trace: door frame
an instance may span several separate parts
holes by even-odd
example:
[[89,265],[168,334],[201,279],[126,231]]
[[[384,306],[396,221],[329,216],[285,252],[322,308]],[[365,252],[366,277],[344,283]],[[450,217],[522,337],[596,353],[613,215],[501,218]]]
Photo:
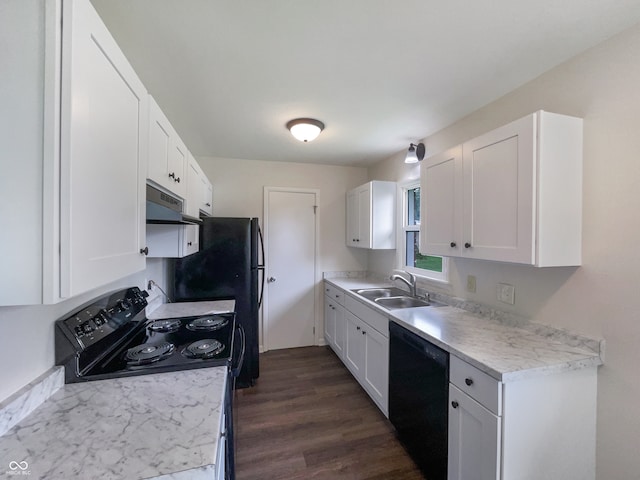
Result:
[[[314,345],[320,345],[319,335],[323,338],[323,331],[321,332],[319,328],[319,296],[321,280],[321,273],[318,268],[320,223],[319,218],[320,196],[320,189],[315,189],[292,187],[274,187],[264,186],[263,215],[264,244],[265,256],[265,282],[269,275],[269,250],[268,246],[269,238],[269,194],[273,192],[300,193],[313,194],[315,197],[315,232],[314,237],[315,245],[313,266],[314,264],[314,284],[313,288],[314,296]],[[261,326],[262,332],[263,345],[259,348],[261,352],[269,350],[269,289],[266,287],[263,297],[263,322]]]

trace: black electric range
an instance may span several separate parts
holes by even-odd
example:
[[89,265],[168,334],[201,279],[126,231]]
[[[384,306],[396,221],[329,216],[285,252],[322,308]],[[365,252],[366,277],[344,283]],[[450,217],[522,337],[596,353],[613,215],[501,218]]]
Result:
[[145,298],[148,293],[133,287],[105,295],[92,301],[71,314],[57,321],[55,331],[56,353],[56,364],[65,366],[65,383],[94,380],[206,367],[231,365],[234,358],[234,343],[236,343],[236,358],[242,354],[242,333],[236,327],[234,313],[209,314],[204,316],[151,320],[147,319],[144,312],[147,302]]
[[72,383],[216,366],[227,366],[227,387],[225,393],[225,433],[222,439],[225,443],[225,479],[233,480],[235,476],[235,463],[233,391],[236,379],[242,367],[246,341],[242,326],[235,322],[235,313],[226,313],[158,320],[146,319],[145,312],[147,292],[131,287],[106,294],[89,302],[70,314],[56,321],[55,328],[55,343],[56,365],[65,366],[65,383]]

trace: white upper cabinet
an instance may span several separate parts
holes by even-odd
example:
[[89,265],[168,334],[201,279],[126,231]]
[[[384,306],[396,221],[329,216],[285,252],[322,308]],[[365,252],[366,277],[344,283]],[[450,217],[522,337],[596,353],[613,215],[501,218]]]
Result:
[[147,178],[181,198],[186,198],[187,188],[187,166],[189,154],[186,147],[174,129],[169,121],[153,98],[149,95],[149,160]]
[[461,225],[455,213],[461,211],[462,163],[462,147],[458,146],[446,151],[423,160],[421,167],[421,185],[422,221],[427,224],[429,228],[421,228],[420,239],[421,245],[420,250],[435,255],[449,256],[459,250],[458,242],[461,235],[460,229]]
[[187,214],[195,217],[199,216],[201,212],[210,216],[213,214],[213,191],[211,183],[193,156],[189,153],[187,180]]
[[394,249],[396,241],[396,186],[395,182],[379,181],[372,181],[347,192],[346,219],[346,245],[354,247],[373,249]]
[[[145,245],[145,206],[144,183],[146,164],[147,92],[88,0],[52,0],[45,2],[13,2],[1,18],[2,43],[8,50],[21,53],[7,57],[9,75],[0,76],[1,91],[10,93],[3,101],[3,108],[13,118],[11,140],[3,144],[5,157],[14,159],[0,186],[1,204],[10,205],[17,217],[1,215],[7,227],[0,236],[0,247],[7,255],[0,276],[0,305],[22,305],[52,303],[87,291],[144,269],[146,262],[140,251]],[[20,179],[18,189],[10,185],[16,178]]]
[[145,216],[144,190],[146,162],[147,91],[88,0],[75,0],[63,2],[63,29],[61,135],[61,297],[72,296],[110,282],[145,268],[145,260],[140,251],[145,242],[144,220]]
[[582,119],[540,111],[468,141],[462,145],[424,160],[421,171],[423,223],[421,227],[421,253],[482,259],[534,265],[539,267],[552,266],[575,266],[581,264],[582,170]]
[[199,225],[174,225],[152,224],[147,226],[147,236],[148,256],[151,258],[181,258],[199,251]]

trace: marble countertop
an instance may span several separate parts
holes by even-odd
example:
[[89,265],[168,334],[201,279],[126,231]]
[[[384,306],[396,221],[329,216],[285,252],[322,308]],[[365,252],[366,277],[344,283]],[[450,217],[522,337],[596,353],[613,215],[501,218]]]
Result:
[[150,312],[146,312],[147,319],[156,320],[171,318],[207,315],[221,313],[235,312],[235,300],[218,300],[216,301],[188,302],[165,303],[159,306]]
[[356,294],[352,289],[384,287],[392,284],[363,278],[325,278],[325,281],[345,291],[345,295],[350,295],[420,336],[482,370],[498,380],[505,382],[545,374],[600,365],[602,361],[598,352],[593,350],[587,343],[582,344],[578,341],[569,343],[565,341],[566,332],[556,337],[551,332],[544,335],[524,328],[503,324],[495,320],[484,318],[462,309],[451,306],[434,306],[392,310],[388,310]]
[[0,478],[26,475],[20,467],[27,466],[29,479],[63,480],[98,478],[102,480],[121,479],[188,479],[213,478],[217,445],[226,381],[227,367],[213,367],[64,385],[33,412],[0,437]]

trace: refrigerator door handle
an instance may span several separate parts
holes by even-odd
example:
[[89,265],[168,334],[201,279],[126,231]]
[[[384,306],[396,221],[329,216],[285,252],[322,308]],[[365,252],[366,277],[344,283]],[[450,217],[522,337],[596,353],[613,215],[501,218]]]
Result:
[[262,231],[260,226],[258,223],[258,234],[261,252],[261,257],[260,259],[262,263],[258,263],[258,267],[257,268],[258,272],[261,272],[261,281],[260,292],[258,302],[258,309],[260,309],[262,304],[264,292],[265,276],[265,260],[264,241]]
[[264,291],[265,277],[265,267],[258,267],[258,271],[261,277],[261,284],[259,297],[258,302],[258,309],[260,309],[262,304]]
[[265,267],[265,258],[264,243],[262,231],[260,226],[258,223],[258,233],[261,252],[261,256],[260,261],[261,259],[262,263],[258,263],[258,268],[260,268],[264,269]]

